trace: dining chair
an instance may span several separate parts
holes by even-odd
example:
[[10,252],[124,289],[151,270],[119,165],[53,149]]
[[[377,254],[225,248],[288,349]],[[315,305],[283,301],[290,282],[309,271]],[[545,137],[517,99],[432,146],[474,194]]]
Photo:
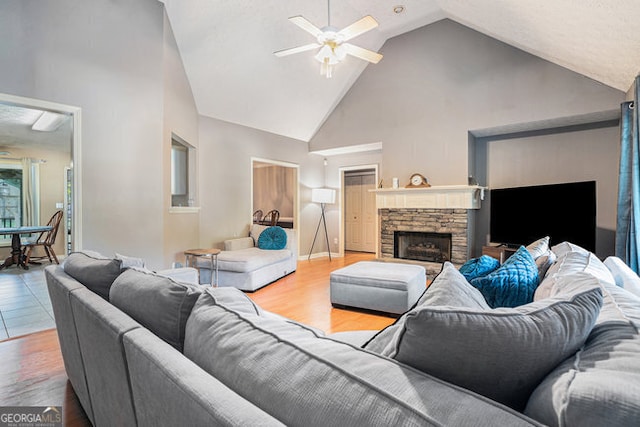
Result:
[[263,217],[263,212],[260,208],[253,213],[253,223],[260,223]]
[[277,223],[279,219],[279,211],[274,209],[274,210],[269,211],[264,217],[261,223],[265,225],[275,226]]
[[[46,225],[53,227],[49,231],[41,232],[37,239],[30,241],[26,239],[23,243],[22,255],[25,260],[25,264],[31,263],[36,264],[38,263],[33,260],[41,260],[48,257],[50,263],[51,262],[59,263],[53,247],[63,215],[63,211],[59,209],[51,218]],[[33,257],[31,256],[33,249],[38,246],[42,246],[46,255]]]

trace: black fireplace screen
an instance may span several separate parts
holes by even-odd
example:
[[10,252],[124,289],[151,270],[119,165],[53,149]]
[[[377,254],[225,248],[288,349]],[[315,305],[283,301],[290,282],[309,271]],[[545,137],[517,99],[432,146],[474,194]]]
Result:
[[451,245],[452,235],[448,233],[414,232],[412,231],[394,231],[394,257],[404,259],[431,262],[444,262],[451,260]]

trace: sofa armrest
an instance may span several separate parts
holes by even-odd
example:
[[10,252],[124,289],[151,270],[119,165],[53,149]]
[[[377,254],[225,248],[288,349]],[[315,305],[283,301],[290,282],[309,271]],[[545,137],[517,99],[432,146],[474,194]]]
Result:
[[180,267],[182,268],[177,268],[162,270],[156,273],[180,282],[184,282],[192,284],[198,284],[198,271],[196,268],[188,267]]
[[245,237],[241,238],[231,239],[224,241],[224,251],[230,251],[242,249],[251,248],[255,246],[254,241],[252,237]]

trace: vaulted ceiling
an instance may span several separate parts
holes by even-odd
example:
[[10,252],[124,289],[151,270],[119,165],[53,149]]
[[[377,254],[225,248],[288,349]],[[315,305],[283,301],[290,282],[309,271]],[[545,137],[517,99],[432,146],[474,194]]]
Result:
[[[331,79],[321,77],[319,63],[313,59],[313,51],[280,58],[273,55],[275,51],[314,42],[313,37],[288,21],[288,17],[302,15],[321,29],[328,22],[327,2],[320,0],[163,0],[184,64],[198,110],[200,114],[305,141],[309,141],[367,66],[376,67],[350,56],[337,66]],[[387,39],[442,19],[448,18],[518,48],[624,92],[628,91],[640,69],[640,0],[539,0],[525,2],[521,0],[352,0],[333,1],[330,6],[331,26],[343,28],[366,15],[372,15],[380,26],[353,40],[354,44],[384,54],[384,44]],[[394,13],[397,5],[405,6],[403,13]]]

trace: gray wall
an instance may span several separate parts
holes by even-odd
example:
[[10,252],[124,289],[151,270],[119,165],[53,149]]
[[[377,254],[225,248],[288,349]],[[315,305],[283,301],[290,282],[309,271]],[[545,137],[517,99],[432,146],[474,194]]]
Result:
[[166,83],[164,72],[164,12],[162,4],[154,0],[123,1],[93,0],[89,2],[69,0],[7,0],[0,3],[0,66],[2,73],[0,92],[72,105],[82,108],[82,128],[83,246],[109,254],[117,252],[144,257],[152,268],[165,266],[164,215],[168,186],[164,185],[166,172],[163,165],[166,147],[163,109]]
[[200,171],[201,201],[200,244],[204,247],[222,247],[222,243],[225,239],[242,236],[247,236],[252,218],[252,206],[251,181],[252,157],[291,163],[299,165],[299,183],[300,213],[299,217],[300,237],[300,253],[306,254],[311,242],[317,218],[314,214],[316,206],[310,202],[311,196],[311,188],[322,187],[322,158],[308,153],[307,143],[207,117],[200,116]]
[[[443,20],[389,40],[381,50],[385,57],[379,64],[368,67],[310,143],[311,151],[339,146],[383,141],[383,149],[380,178],[389,183],[392,177],[399,177],[402,185],[414,171],[424,174],[433,185],[467,184],[469,132],[555,120],[618,109],[626,94],[447,20]],[[583,165],[591,165],[603,151],[607,151],[606,164],[612,164],[618,140],[616,130],[588,132],[589,148],[576,150],[576,144],[564,144],[553,149],[562,158],[572,157],[573,161],[546,171],[550,179],[574,180],[582,175]],[[609,204],[608,199],[599,204],[599,224],[606,228],[614,227],[609,219],[615,216],[615,203]],[[490,171],[499,184],[512,185],[536,175],[512,178],[511,171],[501,170]],[[616,172],[614,167],[599,183],[599,194],[615,193],[617,181],[612,178]],[[514,152],[525,146],[508,139],[498,144]],[[517,171],[526,159],[520,154],[509,161]],[[549,136],[545,143],[553,145],[554,138]]]
[[197,159],[199,155],[199,117],[191,89],[175,39],[166,14],[164,18],[164,53],[163,57],[164,69],[164,122],[161,148],[163,159],[163,177],[162,182],[164,223],[164,256],[163,265],[168,266],[174,261],[184,262],[184,249],[199,247],[200,233],[199,234],[200,212],[177,213],[168,211],[171,205],[170,183],[171,157],[171,139],[173,133],[192,146],[195,155],[191,155],[193,161],[190,168],[189,181],[193,183],[190,187],[190,196],[195,198],[195,205],[200,205],[200,200],[198,196],[199,188]]
[[[532,137],[491,141],[487,145],[487,185],[491,188],[499,188],[551,184],[565,182],[596,181],[596,254],[602,258],[613,254],[616,223],[616,212],[619,153],[619,127],[606,127],[604,128]],[[479,217],[475,253],[479,253],[481,245],[487,243],[489,203],[485,203],[479,213]],[[553,216],[555,208],[540,201],[532,201],[532,205],[525,208],[539,211],[540,215]]]

